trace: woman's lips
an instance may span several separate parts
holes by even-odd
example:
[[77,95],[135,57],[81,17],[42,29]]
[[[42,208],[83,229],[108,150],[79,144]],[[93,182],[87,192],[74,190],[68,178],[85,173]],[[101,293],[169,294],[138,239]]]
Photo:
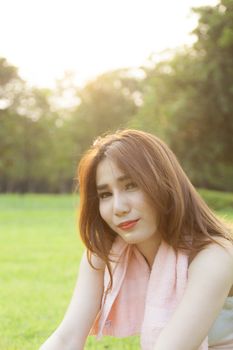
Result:
[[127,230],[132,228],[136,225],[139,220],[138,218],[137,220],[129,221],[124,222],[117,226],[119,227],[119,228],[123,230]]

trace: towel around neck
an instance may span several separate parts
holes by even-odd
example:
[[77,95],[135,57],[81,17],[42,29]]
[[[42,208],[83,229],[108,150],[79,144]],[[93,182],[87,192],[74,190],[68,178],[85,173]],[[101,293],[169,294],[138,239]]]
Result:
[[[118,236],[113,244],[110,254],[110,258],[114,260],[111,264],[113,276],[113,286],[110,292],[106,293],[110,281],[110,277],[107,269],[105,270],[104,279],[104,292],[102,301],[102,305],[89,335],[96,335],[98,340],[104,335],[118,337],[126,337],[140,334],[141,342],[141,346],[143,350],[152,350],[161,331],[165,327],[182,298],[187,284],[188,268],[188,256],[180,251],[177,254],[172,247],[162,240],[154,260],[151,272],[144,258],[135,245],[127,244],[122,238]],[[208,350],[208,338],[206,337],[199,350]]]

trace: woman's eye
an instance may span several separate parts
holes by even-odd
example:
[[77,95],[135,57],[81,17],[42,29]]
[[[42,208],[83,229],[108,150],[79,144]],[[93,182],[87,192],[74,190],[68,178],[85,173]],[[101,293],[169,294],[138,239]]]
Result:
[[133,189],[137,187],[136,183],[132,182],[130,184],[129,182],[126,186],[126,189]]
[[111,194],[110,192],[101,192],[103,193],[99,193],[98,196],[100,199],[104,199],[109,197]]

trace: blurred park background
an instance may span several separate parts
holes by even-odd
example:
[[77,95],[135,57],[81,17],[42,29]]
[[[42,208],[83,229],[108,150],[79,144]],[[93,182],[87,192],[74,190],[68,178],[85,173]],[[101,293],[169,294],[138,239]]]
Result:
[[[6,57],[0,57],[0,218],[1,268],[0,281],[4,287],[0,289],[0,350],[36,350],[62,319],[73,289],[83,246],[76,236],[76,209],[78,205],[78,194],[73,194],[75,187],[75,173],[78,162],[83,153],[100,134],[126,127],[141,129],[155,134],[167,142],[175,153],[193,183],[216,213],[231,225],[233,221],[233,0],[222,0],[213,5],[203,6],[193,9],[193,14],[198,20],[191,34],[195,39],[189,44],[151,54],[145,59],[145,63],[137,66],[107,70],[82,84],[77,84],[74,73],[68,69],[53,87],[36,86],[21,77],[18,67]],[[90,340],[86,349],[137,349],[138,339],[126,342],[107,340],[98,345]],[[174,30],[167,22],[168,32]],[[130,50],[130,41],[126,50]]]
[[196,186],[225,191],[233,191],[233,23],[233,0],[225,0],[215,6],[207,6],[194,10],[199,17],[199,21],[194,31],[197,40],[192,44],[169,51],[164,51],[160,57],[151,55],[148,59],[146,65],[136,68],[122,68],[106,72],[89,81],[82,87],[77,87],[72,78],[72,72],[67,72],[63,79],[58,80],[55,89],[33,87],[27,84],[19,75],[16,68],[5,58],[0,58],[0,191],[24,193],[29,192],[58,193],[71,192],[76,165],[84,151],[99,134],[122,127],[139,128],[156,134],[166,141],[174,151],[193,182]]

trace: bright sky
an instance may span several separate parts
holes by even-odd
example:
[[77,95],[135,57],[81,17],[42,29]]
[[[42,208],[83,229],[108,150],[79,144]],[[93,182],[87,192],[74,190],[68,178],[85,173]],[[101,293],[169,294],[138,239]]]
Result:
[[196,26],[197,18],[190,14],[191,7],[210,5],[214,5],[219,1],[213,0],[165,0],[161,1],[151,0],[0,0],[1,19],[0,24],[0,56],[7,58],[9,62],[18,67],[21,76],[33,85],[52,87],[55,79],[63,77],[65,71],[74,71],[77,76],[77,81],[82,83],[105,71],[122,67],[138,67],[144,63],[150,54],[161,51],[167,48],[174,48],[181,45],[191,43],[194,39],[188,33]]

